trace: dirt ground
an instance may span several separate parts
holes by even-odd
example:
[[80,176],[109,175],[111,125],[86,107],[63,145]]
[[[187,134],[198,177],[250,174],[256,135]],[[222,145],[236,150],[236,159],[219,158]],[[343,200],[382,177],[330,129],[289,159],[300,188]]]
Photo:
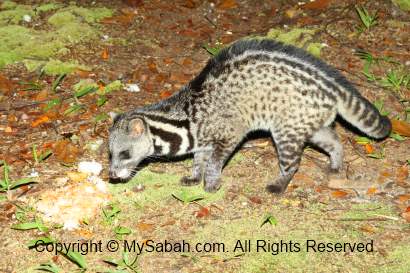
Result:
[[[126,0],[122,1],[34,1],[4,1],[0,9],[0,160],[3,160],[0,177],[4,186],[7,168],[11,182],[30,176],[37,183],[0,187],[0,272],[38,272],[40,267],[49,272],[380,272],[410,272],[410,14],[408,1],[334,1],[330,0],[302,1],[195,0],[163,1]],[[279,171],[276,152],[271,139],[263,133],[250,136],[224,168],[222,189],[214,194],[205,193],[200,186],[182,188],[178,179],[190,173],[191,158],[152,161],[128,183],[108,184],[108,201],[88,217],[82,217],[83,209],[97,202],[97,195],[86,195],[70,206],[78,206],[81,222],[78,228],[70,229],[46,220],[37,205],[46,192],[64,192],[67,186],[85,183],[76,168],[79,161],[97,161],[103,165],[102,180],[108,182],[107,136],[110,123],[107,112],[124,112],[168,97],[195,76],[205,65],[214,50],[242,38],[255,36],[274,38],[302,47],[337,68],[373,103],[394,122],[392,136],[379,142],[368,139],[338,119],[335,126],[345,148],[344,167],[340,174],[327,173],[328,156],[310,147],[306,147],[300,168],[284,195],[272,195],[264,189]],[[76,243],[84,245],[101,242],[102,248],[80,255],[78,251],[52,253],[31,247],[29,241],[50,238],[56,243]],[[158,243],[153,251],[124,251],[124,245]],[[363,249],[336,251],[334,245],[365,245]],[[376,19],[368,25],[360,17],[358,9]],[[181,252],[178,245],[182,240],[190,245],[190,251]],[[113,239],[121,247],[110,251],[108,245]],[[166,241],[174,247],[171,252],[160,246]],[[138,86],[135,93],[127,89]],[[75,86],[80,81],[86,88]],[[320,243],[328,244],[321,251]]]

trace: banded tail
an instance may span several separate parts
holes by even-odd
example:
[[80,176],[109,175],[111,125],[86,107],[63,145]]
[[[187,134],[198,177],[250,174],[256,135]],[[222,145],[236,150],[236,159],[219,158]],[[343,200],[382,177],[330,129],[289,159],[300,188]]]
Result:
[[350,85],[350,92],[346,92],[344,97],[339,99],[338,109],[338,113],[347,121],[358,129],[366,134],[371,137],[377,139],[383,139],[389,135],[392,127],[390,120],[386,116],[382,116],[379,112],[376,107],[363,97]]

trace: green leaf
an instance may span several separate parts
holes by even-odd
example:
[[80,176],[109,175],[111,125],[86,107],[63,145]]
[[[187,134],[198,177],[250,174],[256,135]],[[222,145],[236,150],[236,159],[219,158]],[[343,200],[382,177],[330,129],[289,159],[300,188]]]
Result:
[[48,263],[40,264],[40,266],[36,268],[38,270],[47,272],[58,273],[63,271],[57,266],[57,265],[52,262],[50,262]]
[[71,251],[69,250],[65,256],[70,260],[79,266],[80,268],[85,269],[87,268],[87,264],[85,259],[83,255],[78,252]]
[[60,104],[61,103],[61,99],[57,98],[53,99],[47,102],[46,105],[43,110],[46,111],[47,111],[56,106]]
[[[51,243],[56,241],[53,238],[49,237],[39,237],[39,238],[31,240],[27,243],[27,247],[30,248],[31,248],[37,245],[39,245]],[[40,242],[42,243],[37,243]]]
[[81,110],[84,106],[80,104],[75,104],[71,106],[65,111],[64,112],[65,115],[72,114],[73,114]]
[[370,144],[372,141],[366,137],[356,137],[355,139],[356,143],[364,145],[362,144]]
[[265,216],[262,222],[261,227],[267,223],[268,223],[273,226],[277,225],[278,222],[276,218],[273,216],[269,214],[266,216]]
[[97,102],[97,106],[99,107],[105,104],[107,100],[106,96],[102,95],[98,97]]
[[98,90],[98,88],[94,86],[87,86],[81,89],[76,92],[75,92],[74,96],[77,98],[79,98],[88,94],[94,92]]
[[405,138],[399,134],[394,132],[391,132],[390,137],[391,138],[392,138],[397,141],[403,141],[407,138]]
[[33,183],[39,183],[32,178],[23,178],[21,179],[20,179],[16,181],[12,182],[11,186],[10,184],[10,189],[14,189],[23,185],[25,185]]
[[114,230],[114,232],[118,235],[124,235],[131,234],[131,229],[130,229],[126,227],[121,226],[117,226]]
[[98,122],[106,120],[109,118],[109,115],[105,113],[100,113],[102,114],[98,114],[94,119],[94,122],[98,123]]
[[54,81],[52,85],[52,91],[55,92],[57,87],[58,87],[66,76],[68,74],[62,74],[58,76]]
[[24,230],[37,229],[39,228],[39,223],[37,222],[24,222],[26,223],[22,223],[16,224],[11,226],[12,229],[20,230]]
[[34,161],[35,163],[39,163],[37,153],[37,146],[38,145],[34,144],[33,143],[32,150]]
[[213,56],[217,55],[223,47],[219,45],[217,45],[213,47],[207,46],[209,45],[204,44],[203,47],[205,50]]
[[48,150],[40,155],[39,161],[41,162],[48,158],[48,157],[52,155],[53,151],[52,153],[52,150],[48,149]]
[[178,200],[181,201],[186,204],[189,203],[196,201],[198,201],[204,199],[204,196],[198,195],[194,195],[190,196],[188,192],[184,190],[183,190],[179,193],[173,193],[172,196]]

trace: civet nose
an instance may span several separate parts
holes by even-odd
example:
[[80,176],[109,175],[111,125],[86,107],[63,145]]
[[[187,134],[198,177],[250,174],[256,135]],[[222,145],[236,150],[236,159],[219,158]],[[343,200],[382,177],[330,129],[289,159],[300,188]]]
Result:
[[118,177],[115,171],[111,170],[109,172],[109,177],[115,179],[119,178]]

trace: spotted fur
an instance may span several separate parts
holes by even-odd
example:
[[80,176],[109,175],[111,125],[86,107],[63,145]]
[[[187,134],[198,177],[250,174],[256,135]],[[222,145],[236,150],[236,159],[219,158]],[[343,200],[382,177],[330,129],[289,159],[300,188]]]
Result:
[[[198,76],[171,97],[158,103],[134,110],[120,116],[115,120],[110,134],[111,170],[114,176],[124,168],[128,170],[137,166],[142,159],[151,156],[174,156],[189,153],[194,153],[193,173],[191,177],[185,177],[180,181],[185,185],[193,185],[205,180],[205,191],[214,192],[221,186],[220,175],[225,162],[237,146],[250,131],[259,130],[268,130],[272,135],[279,155],[280,174],[274,183],[268,185],[268,189],[273,192],[283,192],[298,169],[304,145],[308,142],[316,145],[330,155],[330,166],[333,171],[342,167],[343,148],[331,126],[337,114],[369,136],[378,139],[386,137],[391,129],[390,121],[385,117],[381,116],[375,107],[369,102],[337,71],[320,60],[297,48],[270,40],[242,40],[224,49],[216,56],[210,60]],[[144,134],[137,136],[129,135],[129,122],[137,119],[142,120]],[[119,155],[124,149],[130,151],[130,159],[120,160]],[[122,178],[132,175],[132,171],[124,172]]]

